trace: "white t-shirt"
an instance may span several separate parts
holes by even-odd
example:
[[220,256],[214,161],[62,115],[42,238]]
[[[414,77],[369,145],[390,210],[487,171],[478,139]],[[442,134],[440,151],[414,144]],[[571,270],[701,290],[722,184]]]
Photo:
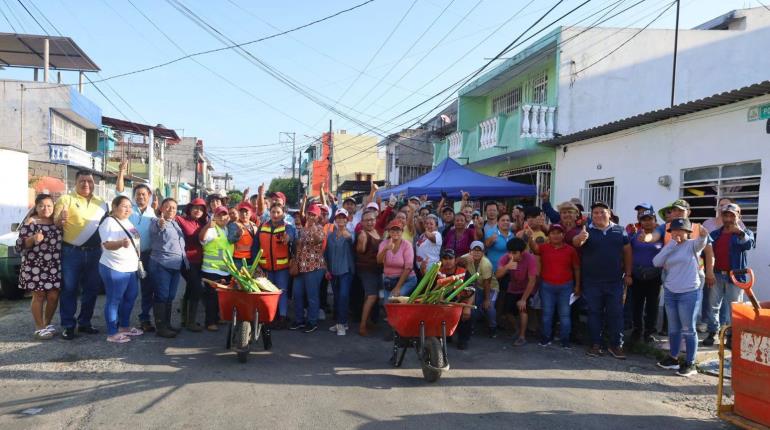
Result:
[[116,250],[107,250],[102,243],[110,241],[121,241],[129,237],[123,229],[124,228],[131,234],[137,247],[141,247],[140,240],[140,236],[138,231],[129,220],[121,220],[119,226],[118,221],[111,217],[107,217],[102,223],[98,229],[102,245],[102,254],[99,262],[109,268],[119,272],[133,272],[138,270],[138,266],[139,258],[133,246],[123,247]]
[[416,256],[418,267],[422,267],[422,262],[426,261],[426,268],[428,268],[434,263],[439,261],[441,247],[442,245],[442,235],[437,230],[435,233],[435,243],[431,241],[422,233],[416,243]]

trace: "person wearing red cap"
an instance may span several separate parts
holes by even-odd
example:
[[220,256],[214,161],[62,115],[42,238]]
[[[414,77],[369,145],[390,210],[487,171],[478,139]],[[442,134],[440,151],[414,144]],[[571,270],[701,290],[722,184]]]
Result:
[[253,212],[252,206],[247,202],[242,202],[235,208],[238,214],[237,218],[232,218],[227,227],[227,232],[228,240],[234,244],[234,248],[233,257],[236,267],[240,268],[243,264],[244,258],[248,264],[251,264],[252,260],[255,256],[258,243],[255,239],[257,234],[257,225],[251,221],[251,216]]
[[[316,332],[319,314],[320,284],[324,276],[326,264],[323,253],[324,232],[319,222],[321,211],[319,205],[311,205],[307,210],[305,225],[296,229],[298,236],[296,257],[298,274],[295,278],[293,288],[294,313],[295,320],[289,328],[291,330],[302,330],[306,333]],[[304,306],[305,296],[308,302],[307,318],[304,317]]]
[[[233,253],[233,246],[227,238],[227,225],[229,221],[228,207],[220,206],[214,210],[214,219],[201,229],[199,236],[200,241],[203,246],[202,278],[223,284],[229,284],[230,276],[223,259],[224,253]],[[218,331],[217,323],[219,319],[218,297],[214,288],[206,284],[203,288],[203,298],[205,306],[205,314],[206,328],[210,331]]]
[[258,245],[263,251],[259,264],[268,279],[282,291],[279,301],[277,318],[274,324],[275,328],[282,329],[287,327],[288,300],[288,292],[290,281],[289,269],[291,256],[296,236],[295,227],[285,222],[284,207],[278,203],[273,203],[270,209],[270,220],[263,223],[259,226]]
[[284,209],[284,221],[289,225],[295,226],[295,220],[286,210],[287,200],[285,194],[279,191],[277,192],[269,192],[266,199],[264,188],[264,184],[261,184],[258,189],[258,193],[256,196],[252,196],[252,200],[256,200],[256,210],[253,221],[263,223],[270,220],[270,209],[274,203],[280,204]]
[[182,269],[182,275],[185,280],[185,291],[182,302],[182,324],[189,330],[193,332],[199,332],[203,329],[197,324],[196,320],[198,305],[201,299],[202,289],[201,273],[202,259],[202,246],[199,239],[200,230],[209,222],[206,212],[206,202],[201,198],[195,198],[186,206],[184,215],[177,215],[175,219],[182,231],[185,242],[185,253],[190,266]]
[[548,346],[552,341],[553,318],[556,311],[558,311],[560,324],[560,337],[561,347],[570,348],[571,321],[570,308],[570,298],[572,294],[580,295],[580,262],[576,249],[565,242],[565,228],[560,224],[551,224],[548,235],[549,242],[539,244],[530,236],[529,245],[533,253],[540,256],[541,274],[542,284],[540,290],[542,305],[542,335],[541,346]]

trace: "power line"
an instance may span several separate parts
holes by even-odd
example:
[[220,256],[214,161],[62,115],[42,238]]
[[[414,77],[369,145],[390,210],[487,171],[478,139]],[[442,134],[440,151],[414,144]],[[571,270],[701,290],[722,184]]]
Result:
[[[18,33],[16,29],[2,8],[0,8],[0,12],[5,19],[6,21],[12,29],[13,29],[14,33]],[[6,5],[7,7],[7,2]]]

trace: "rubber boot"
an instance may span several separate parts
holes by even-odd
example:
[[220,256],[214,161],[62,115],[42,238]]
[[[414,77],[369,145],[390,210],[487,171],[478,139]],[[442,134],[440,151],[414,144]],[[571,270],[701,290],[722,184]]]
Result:
[[160,303],[155,303],[153,306],[153,314],[155,321],[156,331],[156,335],[160,337],[167,338],[172,338],[176,337],[176,333],[168,328],[167,323],[167,311],[166,304]]
[[261,332],[264,348],[266,350],[270,350],[272,347],[271,331],[270,327],[266,325],[262,325]]
[[196,322],[197,311],[199,300],[189,300],[187,306],[187,315],[185,328],[192,332],[202,332],[203,328]]
[[463,321],[461,320],[458,325],[456,332],[457,332],[457,349],[464,350],[468,348],[468,344],[472,334],[472,320],[467,320]]
[[181,308],[181,318],[180,322],[182,326],[186,325],[188,309],[188,300],[186,296],[187,295],[183,296],[180,306]]
[[172,315],[172,303],[166,303],[165,306],[165,321],[166,327],[177,334],[181,332],[181,327],[173,327],[171,323]]

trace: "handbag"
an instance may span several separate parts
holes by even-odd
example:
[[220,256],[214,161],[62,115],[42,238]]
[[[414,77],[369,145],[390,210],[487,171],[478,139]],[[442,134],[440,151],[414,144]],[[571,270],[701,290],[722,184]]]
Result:
[[637,266],[633,268],[632,274],[633,278],[642,281],[648,281],[659,280],[661,277],[662,269],[657,267],[651,266]]
[[128,237],[134,249],[137,254],[138,260],[138,267],[136,272],[139,279],[144,279],[147,277],[147,273],[144,268],[141,259],[141,254],[134,241],[133,237],[121,223],[113,216],[111,216],[118,224],[121,227]]

